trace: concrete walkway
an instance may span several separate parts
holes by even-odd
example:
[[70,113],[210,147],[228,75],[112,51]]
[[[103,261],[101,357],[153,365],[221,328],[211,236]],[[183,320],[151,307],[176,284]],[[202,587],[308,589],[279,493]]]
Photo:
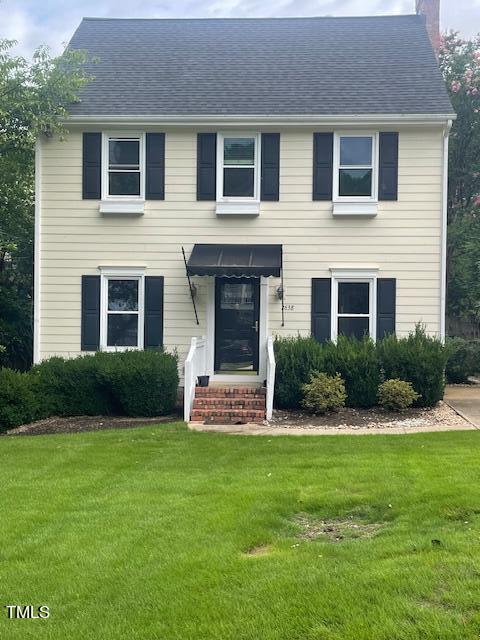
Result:
[[467,420],[478,429],[480,429],[480,383],[473,385],[447,385],[444,399],[447,404],[453,408],[456,412]]

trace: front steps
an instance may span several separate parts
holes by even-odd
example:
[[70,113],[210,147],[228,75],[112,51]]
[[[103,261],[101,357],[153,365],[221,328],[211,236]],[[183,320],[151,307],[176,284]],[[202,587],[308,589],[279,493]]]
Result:
[[191,416],[191,422],[209,424],[234,424],[261,423],[265,420],[266,412],[266,387],[231,387],[219,386],[201,387],[197,386]]

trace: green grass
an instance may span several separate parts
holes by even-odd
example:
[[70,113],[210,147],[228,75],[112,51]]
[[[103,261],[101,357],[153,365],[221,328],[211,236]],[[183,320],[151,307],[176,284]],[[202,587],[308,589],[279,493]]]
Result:
[[[108,640],[113,639],[284,640],[466,640],[480,637],[480,432],[457,432],[403,436],[241,437],[188,432],[182,424],[68,435],[0,439],[0,639]],[[300,539],[295,521],[301,513],[304,519],[345,519],[352,515],[359,523],[382,525],[372,536],[333,542],[324,535],[314,540]],[[5,604],[48,604],[52,616],[47,620],[7,620]],[[244,552],[258,545],[267,545],[266,554],[249,556]]]

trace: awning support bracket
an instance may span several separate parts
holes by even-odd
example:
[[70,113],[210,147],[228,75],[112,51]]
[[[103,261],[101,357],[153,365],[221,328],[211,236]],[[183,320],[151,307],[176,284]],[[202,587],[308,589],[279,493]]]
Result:
[[185,265],[187,278],[189,286],[190,294],[193,306],[195,316],[196,324],[199,325],[199,321],[195,302],[195,298],[193,284],[192,284],[188,268],[185,252],[183,245],[182,247],[182,252]]

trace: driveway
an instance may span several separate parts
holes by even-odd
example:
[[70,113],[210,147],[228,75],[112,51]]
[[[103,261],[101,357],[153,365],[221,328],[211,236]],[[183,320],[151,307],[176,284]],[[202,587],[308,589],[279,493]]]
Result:
[[461,415],[471,422],[474,426],[480,429],[480,383],[473,385],[447,385],[444,398],[445,402]]

